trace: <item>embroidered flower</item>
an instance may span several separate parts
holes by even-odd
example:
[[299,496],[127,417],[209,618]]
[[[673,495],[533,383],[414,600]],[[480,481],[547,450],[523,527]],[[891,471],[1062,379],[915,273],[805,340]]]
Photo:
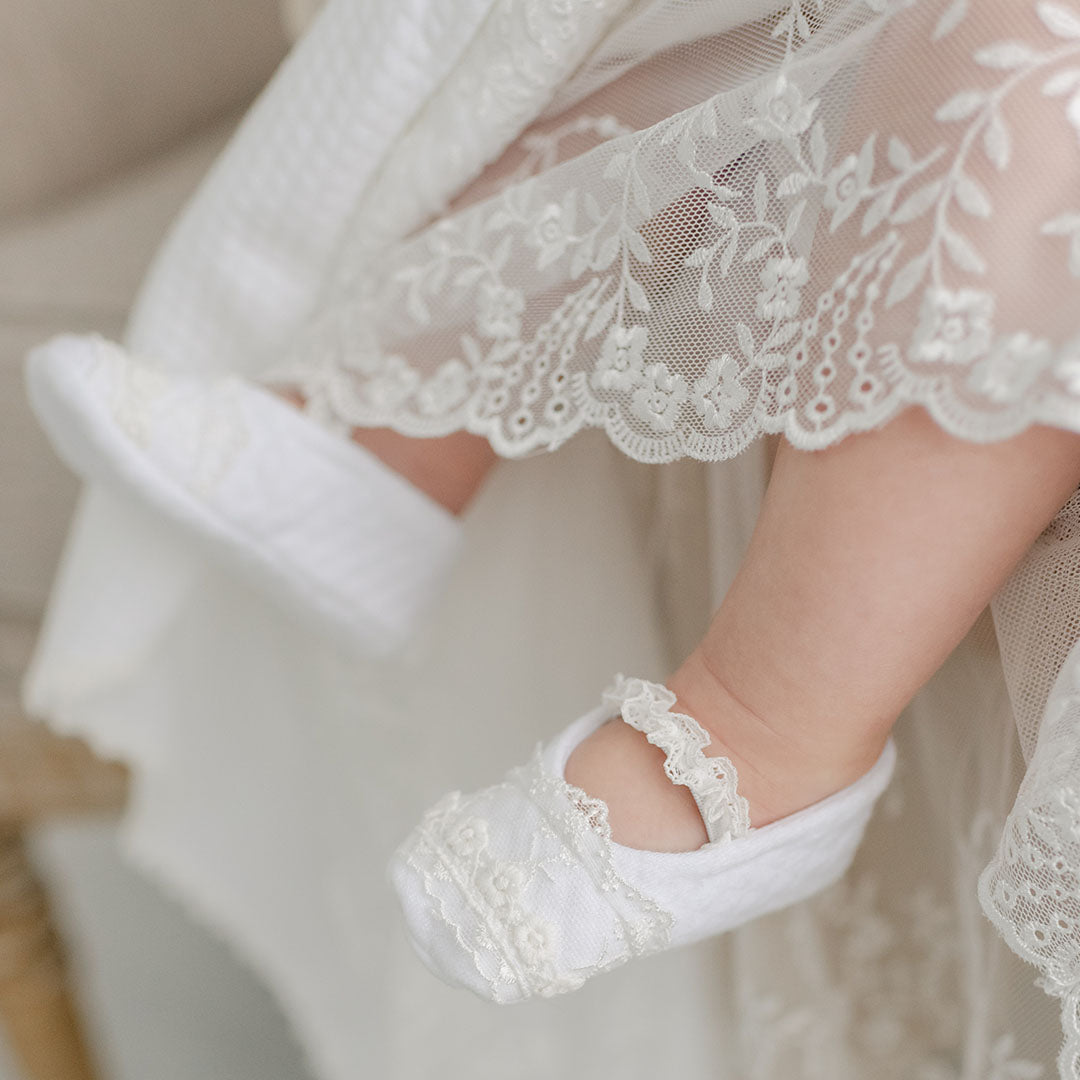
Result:
[[809,277],[805,259],[798,257],[770,257],[761,273],[762,292],[757,297],[757,313],[759,318],[773,321],[796,316],[801,303],[801,287],[807,283]]
[[730,354],[724,353],[718,358],[711,359],[704,375],[695,381],[693,389],[693,403],[698,414],[703,418],[705,426],[714,429],[721,429],[728,425],[736,413],[745,403],[750,395],[739,379],[739,366]]
[[656,430],[669,431],[674,429],[680,406],[688,397],[686,382],[681,375],[672,375],[664,363],[656,363],[648,366],[645,372],[645,384],[633,391],[632,408],[634,413]]
[[646,328],[639,326],[628,327],[616,325],[609,331],[602,348],[601,356],[591,380],[594,387],[598,389],[630,390],[640,385],[645,380],[643,355],[647,340],[648,333]]
[[799,136],[809,128],[818,104],[817,100],[806,101],[798,86],[789,82],[784,75],[780,75],[755,101],[756,114],[749,123],[764,137],[774,139]]
[[553,959],[557,941],[557,929],[545,920],[534,917],[523,920],[513,928],[513,942],[524,965],[533,968],[541,967]]
[[434,415],[446,413],[462,402],[468,394],[468,369],[461,360],[454,359],[442,364],[433,376],[423,384],[416,394],[419,410],[426,415]]
[[1018,400],[1038,376],[1050,359],[1051,347],[1048,341],[1034,338],[1028,332],[1020,332],[997,343],[988,355],[977,363],[972,371],[969,385],[995,402],[1004,403]]
[[493,909],[504,910],[513,907],[520,899],[526,879],[525,873],[520,865],[513,863],[496,863],[490,867],[481,870],[477,875],[476,884],[481,896]]
[[446,845],[454,855],[464,859],[470,858],[476,855],[487,846],[487,824],[482,818],[469,818],[454,825],[447,833],[445,837]]
[[826,179],[826,190],[823,202],[824,207],[834,211],[829,230],[834,230],[849,217],[856,209],[870,180],[873,167],[873,158],[868,153],[862,161],[858,156],[851,154],[830,171]]
[[399,407],[414,390],[419,382],[419,374],[410,367],[403,357],[395,355],[385,357],[379,371],[367,379],[363,384],[363,392],[372,405],[380,409],[393,409]]
[[913,361],[959,365],[971,363],[989,350],[992,338],[993,296],[981,291],[966,289],[955,291],[942,288],[931,288],[926,291],[910,352]]
[[487,282],[480,286],[477,317],[477,327],[479,332],[488,337],[499,339],[515,338],[519,335],[521,328],[521,315],[524,309],[524,298],[521,292],[497,283]]
[[574,238],[573,225],[573,206],[569,201],[564,206],[554,203],[549,203],[542,209],[526,239],[527,244],[538,251],[537,269],[544,269],[560,257]]

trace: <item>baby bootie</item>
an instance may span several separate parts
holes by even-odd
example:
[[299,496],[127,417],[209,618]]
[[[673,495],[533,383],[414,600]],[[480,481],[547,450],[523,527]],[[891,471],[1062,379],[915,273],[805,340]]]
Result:
[[350,646],[371,655],[386,655],[401,646],[445,579],[461,543],[461,526],[452,515],[358,445],[321,428],[295,408],[256,385],[233,377],[210,379],[167,374],[134,360],[124,349],[96,337],[63,336],[30,353],[27,364],[28,389],[33,409],[61,457],[80,475],[124,490],[168,517],[217,558],[304,617],[312,617]]
[[[573,991],[587,979],[643,955],[698,941],[809,897],[840,878],[851,863],[874,804],[891,779],[896,754],[891,740],[871,770],[852,785],[808,808],[760,828],[750,828],[747,801],[736,792],[737,774],[729,759],[703,755],[710,738],[692,717],[671,712],[676,696],[664,686],[619,676],[600,707],[582,717],[500,784],[471,795],[451,793],[430,810],[392,858],[390,870],[415,950],[438,977],[499,1003]],[[564,781],[565,764],[577,745],[606,721],[618,715],[667,754],[665,769],[672,782],[687,785],[701,811],[709,839],[698,851],[656,854],[612,842],[605,804]]]

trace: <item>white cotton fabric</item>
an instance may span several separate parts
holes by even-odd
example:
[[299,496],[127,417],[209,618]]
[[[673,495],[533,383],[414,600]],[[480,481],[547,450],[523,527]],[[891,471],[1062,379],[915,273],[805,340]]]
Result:
[[480,786],[588,706],[615,669],[663,678],[704,626],[706,582],[716,600],[747,537],[765,473],[757,436],[775,430],[803,447],[825,446],[918,401],[947,429],[970,439],[1000,439],[1037,421],[1080,430],[1076,377],[1080,259],[1080,9],[1074,0],[810,0],[801,4],[680,0],[330,0],[180,222],[151,275],[124,344],[171,370],[273,377],[289,371],[328,425],[383,423],[413,434],[477,430],[505,456],[559,449],[499,471],[466,522],[466,552],[446,599],[410,655],[386,666],[352,665],[258,593],[226,575],[148,509],[93,483],[79,515],[26,696],[33,709],[136,766],[130,845],[248,956],[280,995],[321,1077],[661,1075],[747,1080],[977,1080],[1080,1075],[1080,773],[1075,698],[1080,668],[1080,502],[1069,503],[995,600],[994,609],[911,706],[897,731],[901,765],[849,876],[823,896],[735,932],[722,943],[641,961],[561,1001],[497,1015],[435,983],[413,961],[393,919],[381,865],[422,808],[449,788]]
[[[707,939],[804,900],[835,884],[849,868],[874,806],[891,779],[897,753],[891,740],[868,772],[852,784],[811,806],[761,828],[750,828],[744,799],[740,822],[693,852],[654,852],[635,849],[613,842],[605,804],[566,783],[565,766],[576,747],[615,714],[635,727],[642,713],[650,714],[680,745],[677,756],[690,757],[695,720],[670,711],[676,698],[665,686],[619,675],[600,706],[584,715],[497,784],[472,793],[451,792],[428,811],[392,857],[391,873],[414,949],[438,977],[502,1005],[577,991],[588,980],[644,956]],[[734,774],[730,760],[709,758],[713,762]]]

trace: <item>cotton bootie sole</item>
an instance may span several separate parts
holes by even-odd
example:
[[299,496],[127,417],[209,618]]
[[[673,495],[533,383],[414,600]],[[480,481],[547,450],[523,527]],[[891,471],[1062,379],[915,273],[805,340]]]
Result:
[[[808,898],[838,880],[849,867],[877,799],[891,779],[896,753],[891,740],[871,770],[850,786],[812,806],[762,828],[751,829],[733,787],[736,776],[726,759],[709,759],[711,776],[725,771],[731,784],[720,794],[727,823],[709,828],[710,842],[695,852],[659,853],[628,848],[612,841],[604,804],[564,781],[565,764],[575,747],[610,718],[638,713],[653,717],[653,729],[634,723],[668,753],[669,776],[683,784],[698,752],[683,739],[678,746],[655,736],[680,728],[694,736],[701,730],[691,718],[669,712],[675,696],[658,684],[620,677],[601,706],[582,717],[499,784],[467,796],[455,791],[434,806],[396,852],[389,867],[412,944],[425,964],[440,978],[500,1004],[564,993],[634,958],[707,938]],[[717,814],[717,799],[707,795],[698,805]]]
[[98,337],[61,336],[33,351],[27,359],[27,384],[32,407],[61,458],[80,476],[123,490],[168,518],[218,560],[350,648],[378,657],[402,647],[453,564],[461,543],[461,527],[455,518],[361,447],[322,428],[270,392],[237,378],[204,379],[166,374],[134,359],[123,349]]

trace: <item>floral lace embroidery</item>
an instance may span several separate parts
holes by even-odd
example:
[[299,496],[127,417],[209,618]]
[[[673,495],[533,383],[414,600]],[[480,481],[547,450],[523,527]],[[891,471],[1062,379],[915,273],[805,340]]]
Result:
[[1080,731],[1080,678],[1075,657],[1070,657],[1062,677],[1066,683],[1051,697],[1034,756],[1007,821],[998,850],[979,880],[979,896],[984,910],[1013,950],[1041,971],[1041,985],[1047,993],[1060,999],[1064,1042],[1058,1061],[1061,1077],[1080,1077],[1080,794],[1069,780],[1076,774]]
[[[533,995],[550,996],[574,990],[588,978],[640,956],[666,947],[673,918],[617,875],[605,806],[546,770],[539,749],[529,765],[513,770],[504,783],[469,796],[453,792],[428,812],[409,843],[408,862],[423,878],[429,899],[500,1001]],[[557,925],[538,913],[537,893],[556,877],[580,876],[610,914],[607,925],[599,928],[591,950],[564,940]],[[527,815],[531,827],[527,841],[506,839],[506,822]],[[567,956],[567,949],[576,949],[582,955]],[[489,824],[489,813],[500,825]]]
[[[368,197],[368,212],[358,216],[344,242],[339,259],[344,268],[345,289],[355,288],[350,261],[370,257],[387,238],[408,231],[444,209],[453,194],[472,179],[532,122],[596,37],[614,21],[630,0],[496,0],[463,61],[455,68],[387,162]],[[575,132],[567,130],[548,140],[530,143],[532,165],[541,168],[562,138]],[[616,120],[597,118],[594,126],[600,138],[625,130]],[[446,143],[447,132],[453,133],[451,146]]]
[[726,757],[708,757],[702,752],[711,742],[710,737],[696,720],[688,715],[671,711],[677,698],[667,687],[636,678],[628,679],[620,675],[612,688],[603,695],[605,703],[620,709],[623,720],[630,726],[646,735],[649,742],[666,752],[665,772],[673,784],[687,786],[701,813],[710,843],[724,843],[744,835],[750,830],[749,803],[737,791],[737,772],[733,763]]
[[[972,439],[1004,438],[1037,421],[1080,429],[1080,337],[1056,342],[1032,329],[1002,327],[999,297],[984,283],[991,266],[969,230],[996,214],[994,195],[973,164],[977,154],[998,175],[1016,167],[1005,104],[1021,92],[1040,94],[1047,110],[1062,104],[1068,126],[1080,130],[1080,12],[1067,1],[1034,3],[1041,39],[988,41],[969,56],[971,82],[938,103],[925,132],[872,131],[851,148],[820,105],[822,88],[855,48],[817,43],[831,31],[823,13],[809,19],[809,4],[792,3],[773,31],[788,42],[781,63],[740,92],[723,93],[630,136],[615,121],[593,128],[610,141],[577,159],[552,167],[550,154],[531,153],[540,174],[511,183],[499,196],[445,219],[379,258],[377,275],[351,272],[345,296],[318,319],[283,374],[301,384],[313,415],[347,424],[387,424],[416,436],[465,429],[483,434],[506,457],[556,447],[583,427],[600,426],[627,454],[644,461],[729,458],[762,432],[782,432],[798,446],[814,449],[882,423],[906,404],[921,403],[950,431]],[[970,25],[967,6],[938,0],[862,0],[845,4],[853,37],[867,47],[893,24],[938,6],[931,48]],[[1031,241],[1062,273],[1080,277],[1080,209],[1072,204],[1036,223]],[[850,257],[824,288],[811,270],[813,248],[843,230]],[[688,250],[666,250],[657,222],[690,199],[701,220],[675,240]],[[737,163],[739,181],[728,181],[717,159]]]

